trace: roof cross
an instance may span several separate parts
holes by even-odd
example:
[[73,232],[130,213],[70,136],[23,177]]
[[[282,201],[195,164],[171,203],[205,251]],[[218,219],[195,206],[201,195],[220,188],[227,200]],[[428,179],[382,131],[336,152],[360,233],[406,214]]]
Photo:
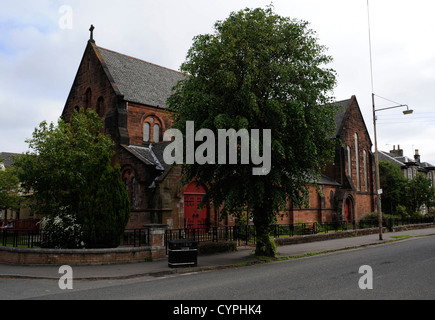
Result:
[[90,37],[89,41],[95,43],[94,39],[93,38],[93,32],[95,28],[92,24],[89,30],[90,32]]

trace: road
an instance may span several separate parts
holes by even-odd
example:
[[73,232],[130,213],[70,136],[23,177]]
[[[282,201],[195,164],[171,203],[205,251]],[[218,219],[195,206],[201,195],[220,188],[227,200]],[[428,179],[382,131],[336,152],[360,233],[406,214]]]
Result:
[[[60,290],[57,281],[41,280],[0,279],[0,299],[91,300],[107,299],[112,300],[190,300],[223,300],[227,301],[248,300],[280,300],[317,299],[326,300],[349,299],[374,299],[379,300],[401,299],[405,300],[420,299],[431,300],[435,299],[435,236],[404,240],[392,243],[296,259],[258,265],[205,272],[167,276],[159,278],[147,277],[133,279],[110,281],[74,281],[72,290]],[[371,267],[373,289],[362,290],[359,285],[363,278],[363,285],[371,282],[366,279],[370,274],[365,271],[360,273],[360,266],[367,266]]]

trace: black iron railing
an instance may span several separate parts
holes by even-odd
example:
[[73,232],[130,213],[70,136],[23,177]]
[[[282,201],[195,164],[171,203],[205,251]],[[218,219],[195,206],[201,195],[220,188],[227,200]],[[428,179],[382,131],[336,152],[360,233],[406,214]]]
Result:
[[[166,230],[165,241],[167,247],[170,240],[174,240],[187,239],[202,242],[237,241],[238,245],[247,245],[256,243],[256,233],[255,226],[251,225],[242,225],[240,226],[234,226],[204,227],[192,229],[178,229]],[[361,229],[374,228],[379,227],[378,219],[372,220],[348,221],[338,221],[321,223],[317,222],[307,223],[281,224],[272,225],[270,228],[270,237],[275,238],[279,238],[299,236],[313,234],[327,233]],[[424,217],[399,219],[393,218],[387,218],[383,219],[383,227],[387,228],[391,231],[395,226],[419,224],[434,223],[434,217],[430,216]]]
[[[44,247],[44,232],[41,230],[28,230],[8,229],[0,230],[0,246],[31,248],[39,248]],[[121,246],[141,247],[149,245],[149,228],[142,228],[140,229],[125,229],[120,239],[119,244]],[[103,233],[104,236],[112,232],[108,231]]]
[[[240,245],[248,245],[256,243],[256,231],[254,225],[240,225],[236,226],[203,227],[192,229],[176,229],[166,230],[165,235],[165,242],[167,247],[169,240],[174,240],[187,239],[202,242],[236,241]],[[378,227],[378,219],[347,222],[345,221],[340,221],[321,223],[317,222],[309,223],[282,224],[272,225],[270,228],[270,237],[275,238],[291,237],[312,234],[326,233]],[[32,248],[40,247],[44,242],[44,233],[40,230],[0,229],[0,246]],[[128,229],[124,230],[119,243],[120,246],[130,246],[135,247],[148,246],[150,241],[150,235],[148,227],[138,229]],[[415,218],[387,218],[383,219],[383,226],[391,231],[395,227],[403,225],[410,225],[430,223],[434,223],[434,216],[426,216]]]

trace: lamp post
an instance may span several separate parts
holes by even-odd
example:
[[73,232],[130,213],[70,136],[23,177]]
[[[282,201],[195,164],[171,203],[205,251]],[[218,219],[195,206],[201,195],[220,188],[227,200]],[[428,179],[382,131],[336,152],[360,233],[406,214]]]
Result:
[[376,185],[376,197],[378,214],[379,230],[379,240],[383,240],[382,212],[381,207],[381,198],[382,190],[380,186],[379,162],[379,156],[377,144],[376,116],[376,112],[386,110],[404,107],[408,109],[402,112],[404,115],[408,115],[413,114],[413,110],[409,109],[408,105],[401,104],[396,106],[378,109],[375,108],[375,95],[376,94],[372,93],[373,117],[374,128],[375,150],[375,163]]
[[[378,109],[375,108],[375,95],[373,92],[374,85],[373,76],[373,71],[372,50],[371,39],[370,16],[369,4],[369,0],[367,0],[368,26],[370,59],[371,79],[372,96],[373,114],[374,131],[375,147],[375,163],[376,185],[376,197],[378,214],[379,230],[379,240],[383,240],[382,229],[382,221],[381,198],[382,190],[380,186],[379,165],[379,156],[377,144],[376,116],[376,112],[391,109],[403,107],[407,107],[407,110],[403,111],[404,115],[408,115],[413,113],[412,109],[411,111],[407,105],[399,104],[396,106]],[[396,102],[383,98],[384,99],[397,104]]]

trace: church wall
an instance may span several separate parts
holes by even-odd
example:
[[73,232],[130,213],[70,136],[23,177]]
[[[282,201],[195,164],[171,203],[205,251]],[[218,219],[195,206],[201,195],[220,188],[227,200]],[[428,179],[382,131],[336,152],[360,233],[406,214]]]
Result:
[[[91,108],[96,111],[100,97],[103,99],[103,108],[102,119],[116,108],[119,103],[119,99],[116,95],[112,87],[96,54],[92,45],[88,45],[84,54],[71,90],[64,109],[62,116],[65,120],[69,120],[73,112],[76,107]],[[87,94],[88,89],[90,89],[90,95]]]

